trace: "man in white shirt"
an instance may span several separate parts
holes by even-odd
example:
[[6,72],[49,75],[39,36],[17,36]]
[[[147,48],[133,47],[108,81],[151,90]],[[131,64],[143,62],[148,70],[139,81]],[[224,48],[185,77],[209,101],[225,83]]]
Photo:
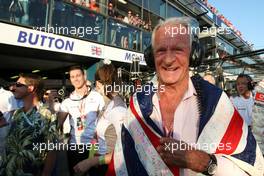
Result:
[[5,153],[4,148],[5,150],[5,138],[8,132],[9,126],[8,128],[8,123],[12,114],[14,111],[14,110],[18,109],[17,101],[16,100],[13,94],[9,91],[4,89],[5,88],[0,87],[0,112],[1,112],[3,116],[1,117],[0,118],[0,155],[4,154]]
[[236,87],[238,94],[238,96],[230,98],[233,104],[238,111],[239,113],[248,125],[249,126],[251,126],[252,116],[252,111],[254,104],[254,99],[252,95],[252,90],[254,89],[253,82],[252,78],[248,75],[244,74],[240,74],[237,78],[236,83]]
[[117,142],[112,161],[109,167],[108,175],[166,175],[189,176],[201,174],[208,175],[224,176],[231,175],[241,176],[248,175],[257,176],[262,176],[264,172],[264,162],[257,144],[250,130],[236,111],[226,94],[220,89],[204,80],[199,76],[189,77],[189,66],[197,66],[201,57],[199,50],[199,42],[195,33],[193,24],[197,24],[197,21],[188,17],[181,17],[168,19],[164,22],[156,26],[152,34],[152,44],[153,58],[149,52],[147,59],[151,59],[155,64],[159,84],[144,90],[146,91],[136,92],[131,98],[129,112],[125,119],[122,131],[122,139]]
[[0,105],[0,111],[3,113],[5,118],[7,119],[5,120],[9,120],[10,116],[10,112],[16,109],[18,109],[17,101],[11,91],[5,90],[5,89],[1,87],[0,90],[0,100],[1,98]]
[[72,175],[74,175],[73,167],[79,162],[87,158],[89,154],[89,150],[82,151],[76,150],[82,148],[87,148],[86,145],[90,145],[92,139],[93,139],[95,132],[95,126],[96,128],[95,122],[97,118],[99,111],[103,109],[104,103],[103,97],[97,92],[93,90],[89,90],[89,89],[86,83],[86,77],[83,69],[79,66],[72,66],[69,71],[70,80],[75,89],[70,95],[69,97],[62,102],[59,115],[59,126],[62,126],[68,115],[71,128],[70,133],[70,142],[69,140],[70,145],[77,145],[83,147],[79,147],[75,150],[68,150],[68,158],[70,173]]

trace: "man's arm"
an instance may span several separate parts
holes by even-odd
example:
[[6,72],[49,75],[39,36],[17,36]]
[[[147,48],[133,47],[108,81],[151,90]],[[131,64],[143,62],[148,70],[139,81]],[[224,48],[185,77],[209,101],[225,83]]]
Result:
[[59,112],[57,118],[58,116],[58,129],[61,129],[65,120],[66,120],[67,116],[69,113],[65,112]]

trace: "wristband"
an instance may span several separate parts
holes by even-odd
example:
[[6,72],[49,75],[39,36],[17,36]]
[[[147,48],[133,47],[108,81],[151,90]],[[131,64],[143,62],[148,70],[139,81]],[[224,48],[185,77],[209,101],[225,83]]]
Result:
[[90,151],[89,150],[89,154],[88,158],[93,158],[96,153],[97,152],[95,148],[96,140],[93,139],[91,142],[91,146],[92,144]]
[[99,156],[99,165],[104,165],[105,163],[105,156],[103,155],[101,156]]

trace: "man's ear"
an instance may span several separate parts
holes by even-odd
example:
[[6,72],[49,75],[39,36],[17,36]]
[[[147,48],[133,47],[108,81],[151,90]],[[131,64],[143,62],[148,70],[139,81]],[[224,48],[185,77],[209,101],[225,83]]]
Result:
[[87,79],[87,72],[84,68],[84,77],[86,81]]

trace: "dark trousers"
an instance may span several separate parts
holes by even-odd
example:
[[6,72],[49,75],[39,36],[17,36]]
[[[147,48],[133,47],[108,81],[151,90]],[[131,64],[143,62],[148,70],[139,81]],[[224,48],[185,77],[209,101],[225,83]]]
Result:
[[[85,151],[79,150],[70,150],[70,148],[67,152],[70,176],[74,176],[75,173],[73,167],[81,161],[87,159],[89,155],[89,150],[83,150]],[[108,165],[101,165],[99,166],[93,167],[86,173],[89,173],[89,176],[105,176],[106,173],[108,168]],[[79,153],[82,152],[84,153]]]
[[87,159],[89,155],[89,150],[83,150],[85,151],[80,150],[76,150],[78,149],[78,147],[76,147],[77,149],[75,150],[70,150],[70,148],[67,152],[68,160],[69,169],[70,173],[70,176],[74,176],[74,172],[75,174],[73,167],[81,161]]
[[92,167],[89,171],[89,176],[105,176],[108,168],[108,165],[104,164],[106,165],[101,165],[96,167]]

